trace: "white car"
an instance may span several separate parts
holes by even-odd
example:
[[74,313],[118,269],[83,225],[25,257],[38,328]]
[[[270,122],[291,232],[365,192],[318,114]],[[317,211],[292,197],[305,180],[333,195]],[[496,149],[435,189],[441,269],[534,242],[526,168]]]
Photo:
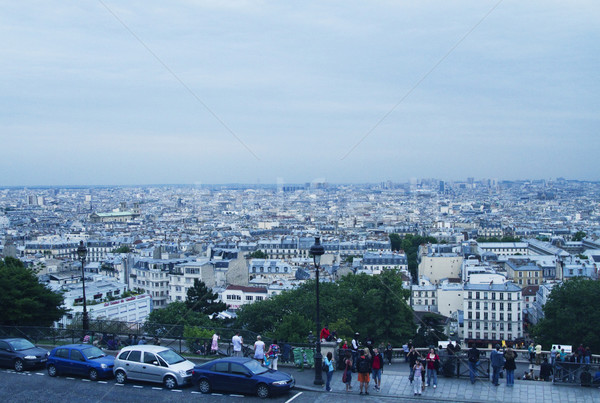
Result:
[[194,366],[194,363],[184,358],[174,351],[168,348],[154,345],[134,345],[123,348],[115,358],[113,372],[118,383],[123,383],[127,380],[135,380],[159,383],[163,383],[166,388],[171,389],[186,384],[190,383]]

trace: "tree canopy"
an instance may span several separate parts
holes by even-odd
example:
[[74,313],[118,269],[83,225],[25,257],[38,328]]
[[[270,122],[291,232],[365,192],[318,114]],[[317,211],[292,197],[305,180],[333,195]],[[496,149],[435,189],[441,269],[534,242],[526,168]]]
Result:
[[194,279],[194,285],[188,289],[187,293],[186,306],[190,310],[207,315],[221,312],[227,309],[227,304],[218,300],[218,294],[213,292],[210,288],[208,288],[204,282],[198,279]]
[[564,344],[577,346],[583,344],[590,347],[594,353],[600,351],[600,335],[598,331],[598,323],[600,323],[600,301],[598,297],[600,293],[600,282],[582,278],[576,278],[554,286],[543,309],[545,317],[532,329],[537,340],[541,342],[544,348],[549,349],[552,344]]
[[[321,327],[329,324],[329,329],[338,331],[338,336],[350,339],[355,332],[359,332],[362,337],[372,336],[376,341],[398,343],[414,336],[415,328],[412,309],[406,304],[410,292],[403,288],[400,274],[395,270],[388,270],[379,275],[371,276],[364,274],[356,275],[348,274],[335,283],[321,283],[319,287],[320,291],[320,309]],[[286,291],[269,299],[243,306],[238,313],[238,322],[237,326],[269,337],[305,343],[309,330],[316,335],[321,330],[316,328],[316,306],[315,281],[309,281],[292,290]]]
[[573,241],[582,241],[584,237],[585,238],[587,234],[585,232],[581,231],[577,231],[573,236]]
[[392,250],[403,250],[407,257],[408,267],[414,281],[418,281],[418,262],[417,257],[418,253],[418,249],[421,244],[432,243],[437,243],[437,239],[429,236],[424,237],[418,235],[406,234],[403,239],[397,234],[393,233],[389,235],[392,247]]
[[7,256],[4,260],[0,260],[0,306],[0,324],[7,325],[51,326],[53,322],[58,320],[67,312],[62,306],[64,301],[63,296],[54,292],[39,282],[37,277],[33,271],[25,267],[20,260]]
[[256,250],[249,255],[250,258],[263,259],[267,259],[268,257],[268,255],[260,250]]

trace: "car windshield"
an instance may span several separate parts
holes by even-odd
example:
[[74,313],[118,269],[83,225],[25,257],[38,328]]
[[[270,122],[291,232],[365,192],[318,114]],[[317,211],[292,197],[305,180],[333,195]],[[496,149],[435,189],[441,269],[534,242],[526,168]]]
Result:
[[92,359],[104,357],[105,355],[102,350],[96,347],[92,346],[89,347],[82,350],[83,354],[89,359]]
[[175,352],[171,350],[164,350],[166,351],[159,352],[158,355],[163,359],[170,365],[176,364],[185,361],[185,359]]
[[251,360],[253,361],[249,361],[244,364],[252,373],[256,374],[260,374],[264,373],[268,371],[268,368],[267,368],[263,366],[257,361]]
[[18,339],[16,340],[10,341],[10,343],[16,352],[17,351],[26,350],[28,349],[35,348],[35,347],[32,343],[25,339]]

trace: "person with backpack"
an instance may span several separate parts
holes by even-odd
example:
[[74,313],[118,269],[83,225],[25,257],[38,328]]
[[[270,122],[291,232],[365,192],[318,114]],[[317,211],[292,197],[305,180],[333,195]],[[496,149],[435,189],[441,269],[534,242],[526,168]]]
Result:
[[360,383],[360,395],[362,395],[364,390],[364,394],[368,395],[368,387],[370,380],[370,374],[372,367],[372,358],[368,348],[364,348],[361,355],[358,359],[357,367],[358,375],[358,380]]
[[326,375],[327,373],[326,382],[326,391],[331,391],[331,386],[330,386],[333,373],[334,369],[333,364],[333,356],[332,352],[328,352],[326,356],[323,361],[324,367],[325,368],[326,367],[327,368]]
[[434,348],[430,348],[430,350],[426,357],[427,367],[427,382],[425,386],[431,385],[431,381],[433,377],[433,389],[437,388],[437,373],[439,369],[440,365],[440,356],[436,353]]
[[477,368],[479,364],[480,355],[480,351],[476,347],[474,343],[473,343],[471,348],[468,352],[468,362],[470,379],[472,384],[474,384],[476,379]]
[[269,368],[276,370],[277,370],[277,365],[278,359],[280,352],[280,348],[278,344],[276,339],[274,339],[267,352],[266,355],[268,357],[269,363]]

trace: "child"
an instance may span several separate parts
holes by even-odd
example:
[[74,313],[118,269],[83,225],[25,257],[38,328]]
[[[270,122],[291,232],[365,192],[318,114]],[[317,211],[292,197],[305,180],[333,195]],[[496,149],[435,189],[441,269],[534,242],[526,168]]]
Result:
[[424,368],[420,360],[417,360],[413,368],[414,370],[414,379],[413,386],[414,394],[415,396],[419,395],[420,396],[421,394],[423,385],[422,376],[424,369]]

